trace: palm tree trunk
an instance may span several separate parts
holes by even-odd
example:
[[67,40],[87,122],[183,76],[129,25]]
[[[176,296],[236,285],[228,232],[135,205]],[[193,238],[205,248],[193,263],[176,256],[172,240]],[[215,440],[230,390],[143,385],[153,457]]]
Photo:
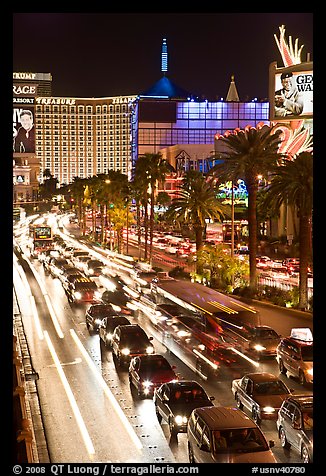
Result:
[[250,282],[249,286],[252,292],[256,293],[257,280],[256,265],[257,236],[257,219],[256,212],[257,196],[257,192],[258,188],[256,184],[255,179],[252,179],[249,184],[249,180],[247,181],[248,199],[248,214],[249,242],[249,260]]

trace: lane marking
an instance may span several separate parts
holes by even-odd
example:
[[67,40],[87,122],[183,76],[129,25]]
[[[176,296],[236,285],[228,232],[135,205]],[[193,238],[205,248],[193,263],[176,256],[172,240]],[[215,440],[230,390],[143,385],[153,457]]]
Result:
[[95,454],[95,450],[87,429],[72,391],[64,372],[63,369],[47,331],[44,331],[44,335],[52,357],[68,398],[74,414],[88,453],[91,455]]
[[143,446],[127,418],[102,376],[99,372],[96,366],[82,343],[73,329],[70,329],[70,333],[86,361],[89,366],[93,372],[101,387],[110,401],[114,409],[124,425],[133,442],[138,450],[142,450]]

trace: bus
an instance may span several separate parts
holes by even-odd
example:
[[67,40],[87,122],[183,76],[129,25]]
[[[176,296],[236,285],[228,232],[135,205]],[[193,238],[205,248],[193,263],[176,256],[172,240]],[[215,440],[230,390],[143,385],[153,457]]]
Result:
[[40,253],[44,251],[53,249],[53,231],[51,226],[46,224],[30,224],[29,230],[31,257],[37,257]]
[[[178,345],[182,345],[182,340],[179,336],[186,335],[181,328],[180,323],[189,331],[185,341],[183,351],[187,353],[194,370],[200,374],[202,378],[216,377],[222,368],[221,364],[230,366],[234,369],[241,367],[241,362],[243,358],[250,362],[256,368],[259,364],[248,355],[246,348],[255,329],[261,325],[260,313],[252,306],[241,301],[198,283],[166,277],[162,279],[158,277],[151,282],[151,293],[156,309],[161,314],[167,314],[164,310],[164,302],[174,303],[182,309],[181,316],[174,315],[174,325],[177,321],[182,333],[178,336]],[[169,321],[163,320],[160,326],[164,326]],[[193,316],[190,321],[189,315]]]

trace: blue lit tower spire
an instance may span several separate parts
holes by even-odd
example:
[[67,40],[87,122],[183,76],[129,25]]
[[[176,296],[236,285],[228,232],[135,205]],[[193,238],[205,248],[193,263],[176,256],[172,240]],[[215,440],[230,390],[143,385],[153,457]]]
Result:
[[168,56],[166,39],[164,37],[163,40],[162,46],[161,61],[161,71],[163,72],[164,76],[165,74],[168,70]]

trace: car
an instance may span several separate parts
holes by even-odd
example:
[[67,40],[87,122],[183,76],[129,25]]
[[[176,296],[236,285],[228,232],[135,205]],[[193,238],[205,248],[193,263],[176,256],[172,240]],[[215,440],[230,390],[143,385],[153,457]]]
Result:
[[89,255],[83,255],[73,259],[73,262],[75,266],[76,267],[82,271],[85,272],[86,264],[87,266],[88,261],[92,260],[92,257]]
[[43,262],[44,266],[44,269],[54,277],[59,277],[59,275],[63,273],[63,267],[69,264],[67,260],[67,259],[60,257],[52,257],[48,260]]
[[64,271],[59,277],[63,287],[66,291],[68,288],[76,279],[84,277],[84,275],[81,271],[76,268],[72,266],[69,268],[64,269]]
[[115,313],[111,306],[106,304],[99,303],[95,303],[88,308],[85,313],[85,318],[87,329],[91,332],[98,332],[104,318],[108,316],[113,316]]
[[234,379],[231,383],[231,389],[237,405],[239,409],[248,411],[253,419],[259,426],[262,420],[272,420],[276,421],[278,413],[284,399],[288,397],[292,392],[284,383],[282,380],[273,374],[265,372],[250,373],[246,374],[241,378]]
[[96,303],[101,301],[101,297],[97,286],[95,282],[90,279],[86,277],[79,277],[70,282],[65,290],[70,303],[80,304],[78,303],[87,302]]
[[238,408],[217,406],[208,406],[196,408],[191,412],[187,428],[187,441],[189,461],[191,464],[198,463],[278,463],[271,450],[274,445],[274,440],[267,441],[259,426],[242,411]]
[[259,359],[262,357],[272,357],[276,356],[276,350],[279,343],[282,337],[270,326],[262,325],[260,326],[256,326],[252,328],[248,341],[249,353],[253,354]]
[[97,259],[91,259],[85,263],[84,270],[85,274],[89,276],[99,276],[101,273],[102,268],[105,266],[104,263]]
[[137,355],[146,354],[154,354],[154,348],[151,342],[154,337],[148,337],[142,327],[137,324],[132,324],[130,325],[120,325],[115,328],[112,338],[112,352],[113,358],[118,366],[123,366],[130,363],[130,360]]
[[313,394],[301,394],[299,395],[293,395],[285,399],[278,413],[277,425],[278,435],[280,439],[282,447],[288,449],[292,447],[294,451],[298,452],[301,458],[303,463],[313,463]]
[[131,315],[133,312],[133,307],[130,301],[130,297],[125,291],[121,290],[116,290],[112,291],[106,290],[102,293],[101,300],[104,304],[109,304],[116,310],[114,311],[120,312],[127,315]]
[[276,360],[277,360],[280,372],[285,375],[289,374],[299,379],[300,384],[304,386],[309,384],[313,384],[313,336],[310,328],[293,328],[289,337],[282,338],[277,348]]
[[259,269],[269,269],[272,261],[271,258],[265,255],[261,256],[257,256],[256,259],[256,267]]
[[167,359],[163,355],[157,354],[146,354],[133,357],[130,362],[128,373],[130,386],[135,388],[138,397],[152,397],[156,388],[160,386],[161,384],[175,380],[178,378],[175,372],[175,366],[171,366]]
[[103,318],[101,323],[99,327],[99,332],[100,342],[103,343],[106,348],[112,348],[112,338],[114,330],[118,325],[128,325],[132,323],[128,319],[125,315],[116,313],[113,315],[109,314],[108,316]]
[[197,382],[193,380],[179,380],[169,382],[163,384],[154,391],[153,401],[157,418],[160,423],[164,421],[168,423],[171,436],[186,432],[189,417],[193,409],[200,407],[213,406],[213,400],[216,398],[212,396],[209,397],[203,387]]

